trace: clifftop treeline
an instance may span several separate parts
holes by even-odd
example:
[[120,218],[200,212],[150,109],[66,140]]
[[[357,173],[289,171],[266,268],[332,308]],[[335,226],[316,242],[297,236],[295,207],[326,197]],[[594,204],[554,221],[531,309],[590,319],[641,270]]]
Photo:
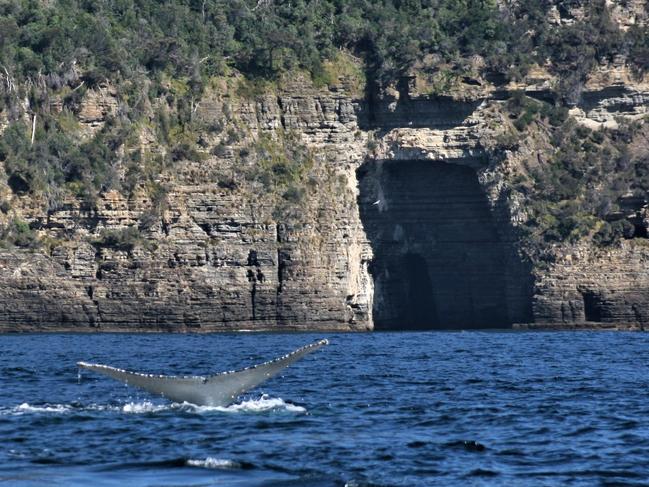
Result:
[[[308,70],[316,81],[324,75],[323,62],[336,56],[337,49],[346,49],[365,60],[369,78],[386,84],[413,68],[434,70],[443,64],[460,72],[467,69],[469,57],[479,54],[484,60],[483,69],[503,74],[510,79],[520,78],[532,64],[547,65],[564,74],[566,93],[580,82],[595,62],[623,54],[641,71],[649,67],[649,37],[644,27],[635,27],[623,32],[613,23],[603,0],[590,1],[568,0],[561,2],[542,0],[523,2],[487,0],[322,0],[312,1],[255,0],[182,0],[164,1],[142,0],[5,0],[0,7],[0,61],[7,82],[42,81],[54,88],[82,79],[88,86],[145,75],[154,78],[160,73],[191,78],[193,90],[200,90],[205,79],[222,73],[230,66],[252,78],[272,78],[296,68]],[[558,7],[560,12],[581,5],[584,14],[567,25],[557,25],[548,13]]]

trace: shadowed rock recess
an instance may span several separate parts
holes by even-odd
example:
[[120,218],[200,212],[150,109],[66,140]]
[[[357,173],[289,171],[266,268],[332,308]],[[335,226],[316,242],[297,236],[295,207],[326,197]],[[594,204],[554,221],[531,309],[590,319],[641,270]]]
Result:
[[509,327],[512,323],[527,321],[531,318],[531,281],[529,273],[516,258],[511,244],[497,226],[506,224],[494,218],[474,170],[460,165],[426,161],[370,161],[358,169],[360,185],[359,205],[362,221],[375,255],[370,270],[375,288],[373,307],[374,324],[377,329],[423,329]]

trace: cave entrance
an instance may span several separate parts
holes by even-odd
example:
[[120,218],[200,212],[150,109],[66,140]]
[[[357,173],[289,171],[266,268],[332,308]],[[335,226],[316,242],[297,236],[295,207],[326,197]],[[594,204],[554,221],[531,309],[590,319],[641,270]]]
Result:
[[374,254],[370,269],[374,284],[373,315],[375,329],[432,329],[505,328],[516,322],[531,321],[532,280],[530,271],[520,260],[509,235],[506,216],[501,219],[493,214],[474,170],[466,166],[428,161],[369,161],[358,169],[360,216]]
[[584,309],[585,321],[590,322],[601,322],[602,320],[600,302],[599,297],[595,293],[591,292],[583,292]]
[[433,288],[427,264],[423,256],[413,253],[407,253],[397,260],[400,265],[392,271],[391,293],[403,293],[402,301],[404,305],[397,308],[397,320],[403,329],[428,329],[438,324],[437,315],[434,299]]

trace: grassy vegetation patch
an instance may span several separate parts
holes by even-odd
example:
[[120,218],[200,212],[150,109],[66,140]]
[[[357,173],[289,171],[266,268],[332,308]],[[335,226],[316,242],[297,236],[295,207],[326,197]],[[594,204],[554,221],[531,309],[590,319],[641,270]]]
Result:
[[616,129],[603,129],[595,131],[578,124],[572,118],[555,127],[545,127],[549,134],[549,142],[552,148],[539,162],[529,164],[526,176],[520,175],[512,180],[514,187],[526,196],[528,219],[523,227],[532,241],[551,242],[575,242],[585,239],[592,239],[600,245],[612,245],[624,238],[647,238],[647,233],[643,213],[649,200],[649,150],[641,144],[634,144],[635,140],[643,140],[649,129],[644,122],[625,123]]
[[11,218],[6,225],[0,227],[0,247],[8,247],[12,246],[29,249],[36,249],[41,245],[37,235],[29,225],[28,223],[18,218]]

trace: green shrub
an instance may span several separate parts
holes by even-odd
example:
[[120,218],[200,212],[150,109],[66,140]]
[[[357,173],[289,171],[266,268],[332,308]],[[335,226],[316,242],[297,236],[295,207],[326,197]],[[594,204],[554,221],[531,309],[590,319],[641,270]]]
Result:
[[623,124],[617,129],[594,131],[567,120],[560,126],[552,129],[551,143],[554,147],[543,164],[534,166],[529,172],[530,180],[510,181],[518,191],[525,194],[530,202],[528,208],[527,234],[545,241],[572,242],[591,237],[600,245],[611,245],[623,238],[638,238],[644,235],[635,235],[635,226],[621,216],[620,203],[628,193],[633,193],[641,199],[649,197],[648,156],[646,148],[639,144],[632,155],[629,151],[629,145],[646,137],[646,130],[638,123]]
[[[550,24],[548,13],[553,2],[510,2],[502,10],[496,0],[455,0],[383,2],[321,0],[293,2],[263,2],[254,8],[244,0],[214,0],[179,2],[158,2],[150,0],[103,2],[5,0],[0,7],[0,63],[10,68],[17,81],[23,81],[41,71],[52,86],[59,86],[73,79],[71,86],[79,86],[74,73],[81,71],[86,88],[97,86],[109,79],[132,79],[142,72],[186,80],[187,92],[197,95],[211,77],[221,75],[232,65],[245,74],[251,85],[242,85],[240,94],[247,96],[258,94],[257,80],[276,80],[280,74],[297,68],[311,73],[317,84],[331,84],[341,74],[356,77],[355,69],[341,53],[343,49],[363,58],[370,80],[389,82],[435,55],[443,62],[456,64],[460,71],[461,59],[481,54],[490,70],[520,77],[534,63],[545,64],[547,59],[567,82],[561,87],[567,99],[582,82],[584,75],[596,62],[609,59],[622,50],[629,50],[629,60],[640,70],[647,69],[649,46],[645,26],[636,26],[622,33],[611,19],[603,0],[585,2],[585,16],[569,25]],[[364,75],[359,77],[358,89],[363,83]]]
[[291,185],[300,183],[314,164],[313,155],[310,149],[299,140],[299,135],[288,132],[280,133],[277,139],[262,134],[250,150],[255,155],[256,163],[251,169],[251,178],[260,182],[271,192],[284,189]]
[[146,231],[151,229],[155,227],[158,223],[160,219],[160,216],[158,212],[153,210],[151,210],[142,213],[139,217],[138,222],[138,230],[142,231]]
[[53,194],[66,185],[73,189],[76,195],[92,195],[115,185],[111,169],[117,158],[116,151],[123,144],[125,133],[107,126],[90,140],[80,140],[77,134],[68,130],[59,119],[53,116],[36,119],[39,123],[35,135],[35,142],[31,143],[31,127],[19,122],[12,123],[0,136],[0,158],[4,163],[10,186],[16,193],[36,193]]
[[613,222],[604,222],[599,231],[595,234],[593,238],[596,243],[601,246],[608,246],[613,245],[623,238],[632,238],[634,235],[635,229],[633,225],[626,220],[618,220]]
[[560,127],[568,118],[568,109],[563,106],[553,105],[547,102],[536,100],[527,96],[522,91],[515,91],[506,103],[506,107],[511,116],[515,118],[514,125],[518,131],[522,132],[535,120],[546,120],[552,127]]
[[131,252],[138,244],[142,243],[142,238],[139,229],[134,226],[118,229],[105,229],[101,231],[99,237],[91,242],[94,245],[101,248],[109,248],[118,250]]
[[37,236],[28,223],[18,218],[12,218],[4,228],[0,227],[0,242],[14,246],[23,248],[34,249],[39,247],[40,243]]
[[284,199],[292,203],[297,203],[301,202],[304,198],[306,193],[304,188],[300,188],[295,186],[290,186],[284,193],[282,196]]
[[192,161],[200,161],[204,159],[204,155],[196,150],[193,144],[186,142],[181,142],[171,147],[171,156],[173,161],[189,160]]

